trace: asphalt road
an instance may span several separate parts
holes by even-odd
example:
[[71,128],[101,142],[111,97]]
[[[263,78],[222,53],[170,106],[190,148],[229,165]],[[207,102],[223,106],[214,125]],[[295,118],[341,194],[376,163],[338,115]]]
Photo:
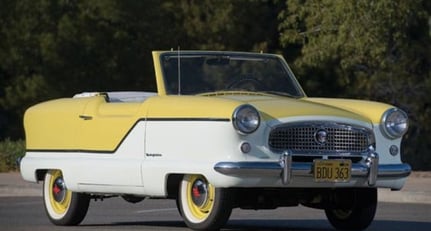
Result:
[[[106,199],[102,202],[91,201],[89,212],[81,225],[72,227],[59,227],[51,224],[45,214],[42,197],[0,197],[0,231],[19,230],[45,231],[54,230],[139,230],[189,230],[182,221],[175,206],[175,202],[170,200],[148,200],[135,204],[128,203],[119,198]],[[292,207],[290,208],[281,208],[274,210],[243,210],[235,209],[229,221],[224,230],[240,231],[245,230],[267,231],[276,230],[300,231],[315,230],[320,231],[333,230],[331,226],[327,221],[323,211],[301,207]],[[427,231],[431,230],[431,204],[392,203],[380,202],[375,220],[368,230],[389,230],[393,231],[404,230]]]

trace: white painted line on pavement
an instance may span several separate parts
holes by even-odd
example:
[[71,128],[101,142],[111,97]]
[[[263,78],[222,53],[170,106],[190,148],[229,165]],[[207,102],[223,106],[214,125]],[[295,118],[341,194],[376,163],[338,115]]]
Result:
[[156,212],[171,211],[175,211],[178,209],[176,208],[167,208],[165,209],[157,209],[141,210],[140,210],[135,213],[152,213]]

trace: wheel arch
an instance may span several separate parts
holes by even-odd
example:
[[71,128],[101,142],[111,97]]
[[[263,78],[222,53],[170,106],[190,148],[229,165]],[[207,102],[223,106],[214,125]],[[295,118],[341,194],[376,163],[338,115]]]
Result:
[[45,175],[48,171],[50,169],[37,169],[35,173],[36,176],[36,180],[39,181],[44,181]]
[[166,184],[167,198],[172,199],[173,199],[177,198],[179,189],[179,186],[183,178],[184,174],[180,174],[174,173],[176,174],[169,174],[167,178]]
[[38,181],[44,181],[45,175],[46,175],[48,171],[53,170],[57,170],[61,172],[64,178],[65,172],[63,169],[59,168],[44,168],[42,169],[36,169],[35,174],[37,182]]
[[61,172],[66,182],[67,180],[69,188],[74,188],[76,191],[76,187],[71,187],[74,186],[74,183],[70,181],[70,174],[66,174],[68,173],[64,168],[50,167],[45,167],[47,168],[36,169],[35,171],[35,175],[37,182],[43,182],[45,178],[45,175],[51,170],[57,170]]

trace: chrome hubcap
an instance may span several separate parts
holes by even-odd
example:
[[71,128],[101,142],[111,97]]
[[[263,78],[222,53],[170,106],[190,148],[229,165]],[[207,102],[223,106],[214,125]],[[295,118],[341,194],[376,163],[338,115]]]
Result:
[[55,201],[60,203],[63,202],[66,197],[66,193],[67,191],[63,178],[59,177],[54,182],[52,187],[53,197]]
[[198,206],[204,206],[208,198],[208,188],[206,184],[203,180],[199,179],[193,183],[192,190],[191,195],[192,193],[192,200],[194,204]]

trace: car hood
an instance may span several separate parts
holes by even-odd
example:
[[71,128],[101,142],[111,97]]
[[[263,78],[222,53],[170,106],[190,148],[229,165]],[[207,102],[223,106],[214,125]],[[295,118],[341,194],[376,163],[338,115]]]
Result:
[[300,99],[270,95],[225,95],[217,97],[239,101],[253,105],[261,112],[263,119],[268,120],[292,117],[317,116],[326,117],[337,117],[346,118],[350,120],[355,120],[367,123],[378,123],[383,113],[390,106],[385,104],[377,103],[367,101],[340,99],[306,98],[306,97]]

